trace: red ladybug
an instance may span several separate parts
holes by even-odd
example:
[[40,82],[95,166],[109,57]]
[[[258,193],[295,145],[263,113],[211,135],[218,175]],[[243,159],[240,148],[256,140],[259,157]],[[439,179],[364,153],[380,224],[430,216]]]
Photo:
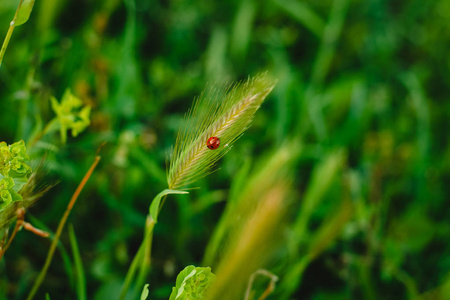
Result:
[[207,141],[207,147],[212,150],[214,150],[218,148],[220,144],[220,139],[217,137],[210,137]]

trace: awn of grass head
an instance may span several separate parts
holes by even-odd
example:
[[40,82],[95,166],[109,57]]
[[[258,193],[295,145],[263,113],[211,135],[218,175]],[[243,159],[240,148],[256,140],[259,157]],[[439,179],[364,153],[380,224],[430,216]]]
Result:
[[[218,160],[230,150],[232,145],[243,133],[249,126],[255,113],[276,84],[275,80],[270,79],[268,75],[264,73],[239,83],[233,84],[226,88],[220,87],[210,87],[196,100],[182,122],[171,158],[168,174],[168,185],[171,190],[183,187],[192,182],[211,173],[212,168]],[[214,143],[205,147],[205,143],[209,143],[212,136],[218,139]]]

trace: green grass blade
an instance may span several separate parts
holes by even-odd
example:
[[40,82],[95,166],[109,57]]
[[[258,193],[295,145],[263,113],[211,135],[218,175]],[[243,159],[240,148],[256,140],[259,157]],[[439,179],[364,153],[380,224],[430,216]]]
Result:
[[[271,186],[281,178],[289,177],[291,172],[295,165],[298,158],[302,151],[302,147],[296,139],[292,139],[291,141],[287,142],[275,151],[259,160],[254,168],[249,171],[249,166],[244,165],[243,169],[238,173],[234,182],[241,188],[239,193],[235,191],[231,193],[224,212],[221,217],[211,237],[205,252],[203,263],[206,265],[210,265],[214,266],[229,235],[234,229],[242,225],[242,223],[255,208],[259,200],[254,196],[259,194],[262,188],[267,186]],[[245,185],[241,185],[240,182],[242,176],[246,176]]]
[[[323,32],[321,45],[315,59],[312,71],[310,84],[305,93],[305,99],[310,120],[320,141],[326,139],[328,135],[327,132],[326,123],[322,114],[322,109],[323,101],[318,92],[321,88],[330,70],[331,64],[336,53],[337,44],[339,40],[345,19],[348,6],[350,1],[348,0],[335,0],[332,7],[329,20]],[[303,122],[299,122],[299,126],[304,126]],[[299,127],[301,132],[303,130]]]
[[142,293],[140,297],[140,300],[146,300],[149,294],[149,292],[148,288],[149,284],[145,284],[143,288]]
[[[65,247],[60,241],[57,246],[63,261],[63,264],[66,274],[68,277],[70,283],[73,284],[74,280],[75,280],[73,276],[73,267],[71,259],[67,249]],[[31,222],[33,224],[38,228],[39,228],[49,233],[50,235],[49,239],[52,240],[54,239],[55,233],[47,226],[41,221],[37,218],[30,214],[27,214],[27,217]]]
[[75,234],[74,229],[72,223],[69,227],[69,235],[70,241],[73,257],[76,273],[76,289],[77,295],[79,300],[86,300],[87,298],[86,285],[86,281],[85,274],[78,245]]
[[[312,178],[302,202],[301,208],[293,227],[295,237],[295,241],[296,246],[304,235],[313,210],[320,204],[323,199],[325,194],[329,189],[332,183],[337,177],[345,160],[345,156],[343,150],[336,150],[327,156],[313,171]],[[297,249],[297,246],[293,247]]]
[[247,51],[248,46],[252,37],[252,28],[256,13],[256,6],[253,0],[246,0],[241,2],[241,3],[235,18],[231,38],[231,50],[234,54],[240,58],[244,58]]
[[325,27],[324,21],[309,7],[309,5],[304,2],[297,1],[293,0],[275,0],[274,2],[282,8],[318,37],[322,37],[323,32]]
[[184,191],[177,190],[165,189],[154,198],[150,206],[150,207],[149,211],[152,218],[154,219],[155,223],[157,222],[157,218],[159,213],[160,207],[160,205],[162,198],[163,197],[169,194],[188,194],[188,192]]
[[19,26],[27,22],[29,18],[34,5],[35,0],[24,0],[20,6],[19,6],[16,19],[15,22],[15,26]]
[[323,32],[321,45],[315,60],[312,73],[312,83],[315,85],[321,85],[329,71],[332,60],[336,52],[337,43],[341,34],[346,15],[347,10],[350,0],[335,0],[330,13],[330,18]]

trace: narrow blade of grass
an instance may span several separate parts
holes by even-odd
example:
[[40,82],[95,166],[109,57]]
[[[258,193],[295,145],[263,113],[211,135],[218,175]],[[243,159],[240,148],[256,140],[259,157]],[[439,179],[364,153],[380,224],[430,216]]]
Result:
[[323,20],[304,2],[297,1],[291,0],[275,0],[274,2],[282,8],[291,15],[314,34],[320,38],[323,33],[325,25]]
[[82,262],[81,257],[74,230],[72,223],[69,227],[69,236],[72,252],[76,273],[76,289],[78,300],[86,300],[87,298],[86,285],[86,281],[85,274]]

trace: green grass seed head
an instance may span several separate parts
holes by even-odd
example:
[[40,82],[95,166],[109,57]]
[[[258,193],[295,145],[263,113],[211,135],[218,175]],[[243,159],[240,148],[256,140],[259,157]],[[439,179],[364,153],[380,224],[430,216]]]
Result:
[[[170,162],[170,167],[168,173],[168,185],[170,189],[180,188],[210,173],[212,168],[218,160],[230,150],[232,145],[243,133],[249,127],[254,115],[266,97],[277,83],[264,73],[248,80],[231,85],[227,88],[210,86],[196,101],[186,115],[180,127]],[[218,137],[221,145],[215,150],[208,149],[206,143],[210,137]]]

